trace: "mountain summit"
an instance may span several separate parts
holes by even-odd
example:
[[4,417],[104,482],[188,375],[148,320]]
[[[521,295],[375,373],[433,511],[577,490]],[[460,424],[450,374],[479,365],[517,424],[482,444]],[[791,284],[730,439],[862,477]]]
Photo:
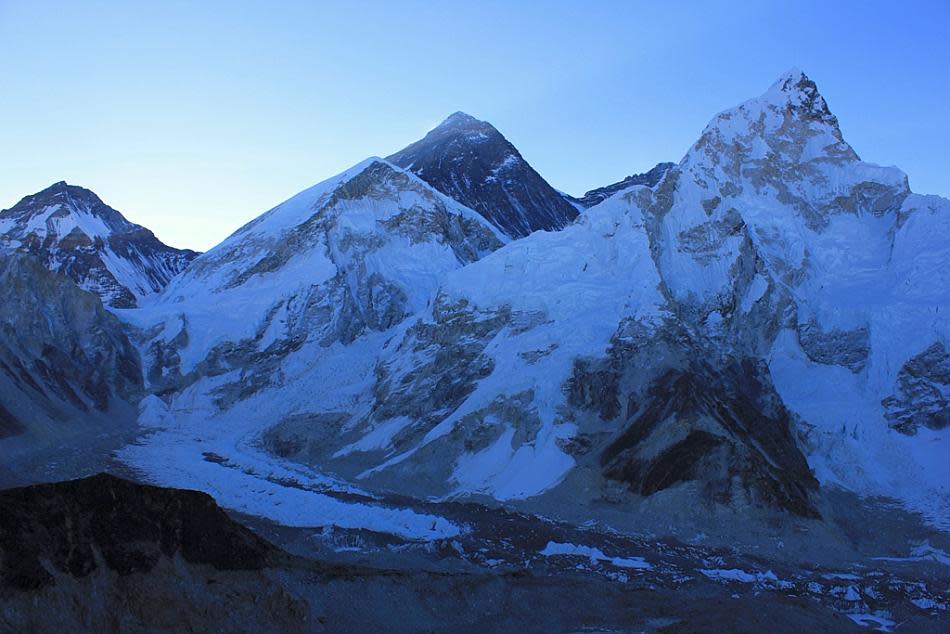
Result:
[[140,299],[160,290],[198,254],[192,251],[172,248],[159,241],[150,230],[128,221],[119,212],[107,205],[92,191],[60,181],[40,192],[24,198],[12,208],[0,211],[0,246],[26,250],[39,257],[49,269],[60,272],[70,278],[82,288],[98,294],[106,305],[118,308],[135,307]]
[[770,96],[777,96],[799,112],[805,114],[809,114],[812,118],[830,123],[837,127],[837,120],[831,112],[826,102],[819,92],[816,84],[798,68],[792,68],[781,76],[765,95]]
[[558,230],[570,223],[577,215],[577,210],[544,180],[525,160],[514,146],[489,123],[462,112],[457,112],[451,115],[419,141],[388,157],[389,161],[412,172],[441,192],[478,212],[509,237],[520,238],[538,230]]

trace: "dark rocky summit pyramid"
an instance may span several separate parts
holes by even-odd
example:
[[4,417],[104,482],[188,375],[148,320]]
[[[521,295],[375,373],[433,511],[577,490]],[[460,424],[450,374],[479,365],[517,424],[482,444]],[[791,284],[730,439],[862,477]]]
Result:
[[577,209],[567,201],[530,166],[512,144],[490,124],[457,111],[421,139],[389,157],[389,161],[411,171],[443,193],[478,212],[508,236],[514,238],[522,237],[538,230],[558,230],[570,223],[577,215]]

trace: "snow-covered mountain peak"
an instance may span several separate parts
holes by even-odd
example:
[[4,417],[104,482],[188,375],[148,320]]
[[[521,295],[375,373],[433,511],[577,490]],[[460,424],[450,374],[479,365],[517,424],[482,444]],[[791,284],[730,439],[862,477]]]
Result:
[[0,243],[7,248],[22,249],[40,257],[50,270],[61,272],[72,279],[84,289],[99,294],[106,305],[118,308],[134,307],[140,299],[162,289],[197,254],[188,250],[178,250],[163,244],[148,229],[128,221],[122,214],[106,204],[93,191],[61,181],[33,195],[24,198],[12,208],[0,212]]
[[787,96],[804,93],[813,95],[817,93],[817,87],[813,81],[798,67],[792,67],[779,76],[768,90],[766,94],[776,94],[783,93]]
[[876,215],[898,208],[909,192],[906,174],[897,169],[864,163],[842,136],[838,122],[812,80],[798,70],[786,72],[765,93],[715,116],[680,164],[680,168],[700,190],[699,197],[711,211],[714,204],[724,211],[731,207],[721,203],[753,194],[772,198],[778,207],[784,207],[805,219],[809,228],[818,229],[827,224],[829,217],[843,211],[858,212],[864,210]]
[[818,89],[817,85],[807,75],[797,68],[793,68],[782,75],[763,97],[773,99],[778,105],[783,105],[800,116],[806,118],[827,123],[837,129],[838,123]]
[[815,147],[804,158],[814,158],[819,151],[825,150],[828,155],[843,159],[858,160],[857,155],[843,140],[836,117],[832,113],[814,82],[797,68],[783,74],[766,92],[735,107],[720,113],[710,122],[697,145],[701,144],[711,135],[717,135],[725,141],[737,140],[750,134],[762,139],[779,137],[791,140],[806,137],[815,137],[815,143],[825,143]]
[[128,230],[134,226],[112,208],[104,204],[98,196],[90,190],[60,181],[35,194],[24,198],[14,207],[0,212],[0,230],[10,238],[21,239],[31,235],[42,238],[49,236],[65,237],[74,231],[90,239],[104,238],[113,233]]
[[188,340],[181,354],[186,370],[207,359],[217,346],[239,344],[262,350],[275,343],[274,356],[287,355],[308,340],[315,345],[348,344],[366,333],[384,331],[425,307],[446,271],[468,264],[503,245],[507,239],[480,215],[439,192],[413,174],[375,156],[288,199],[235,232],[229,238],[194,261],[139,318],[148,328],[162,320],[168,333],[188,332]]

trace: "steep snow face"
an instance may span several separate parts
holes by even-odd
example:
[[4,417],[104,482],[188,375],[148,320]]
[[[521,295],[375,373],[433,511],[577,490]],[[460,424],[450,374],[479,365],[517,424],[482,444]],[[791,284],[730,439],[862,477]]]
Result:
[[554,189],[525,161],[516,148],[490,124],[460,112],[450,116],[421,140],[390,156],[388,160],[413,172],[438,190],[478,212],[509,237],[519,238],[538,230],[556,231],[568,225],[578,214],[576,208]]
[[8,247],[21,248],[39,257],[51,270],[63,273],[85,290],[98,294],[107,306],[118,308],[133,307],[144,298],[159,291],[198,254],[191,251],[174,249],[163,244],[147,229],[129,222],[118,212],[105,204],[91,191],[59,182],[41,192],[25,198],[12,208],[0,212],[0,242]]
[[196,259],[146,310],[128,315],[131,320],[163,318],[165,336],[180,336],[187,341],[175,347],[183,372],[190,372],[216,348],[241,342],[260,353],[314,341],[325,347],[337,342],[348,344],[368,331],[385,331],[426,306],[444,272],[472,262],[502,245],[506,239],[475,213],[439,193],[409,173],[379,159],[370,159],[331,179],[302,192],[243,227],[218,246]]
[[[659,266],[674,299],[710,310],[727,307],[734,298],[734,284],[742,281],[741,268],[752,251],[769,265],[784,285],[796,285],[810,264],[812,241],[838,242],[857,231],[867,235],[855,236],[847,247],[865,245],[860,253],[879,253],[880,243],[866,245],[866,237],[877,237],[891,212],[891,223],[908,192],[906,176],[897,169],[864,164],[842,139],[837,122],[812,81],[796,70],[777,81],[764,95],[716,116],[680,164],[667,177],[664,190],[654,203],[652,236]],[[864,270],[874,262],[854,260],[841,267],[847,271]]]
[[579,356],[604,356],[621,323],[645,338],[661,324],[666,312],[639,209],[618,196],[561,232],[541,232],[511,244],[476,263],[447,274],[431,311],[404,327],[385,349],[376,367],[375,401],[369,415],[353,423],[358,439],[333,455],[339,460],[361,454],[365,464],[378,463],[358,475],[362,480],[429,488],[429,494],[482,493],[501,499],[519,499],[537,495],[558,484],[576,463],[568,447],[579,428],[566,408],[564,388]]

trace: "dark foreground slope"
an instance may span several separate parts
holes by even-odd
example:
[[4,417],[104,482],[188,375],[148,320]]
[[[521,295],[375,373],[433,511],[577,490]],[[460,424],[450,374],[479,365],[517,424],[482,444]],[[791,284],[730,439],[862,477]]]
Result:
[[59,574],[83,578],[101,568],[123,575],[153,570],[160,560],[179,556],[188,564],[205,564],[221,570],[260,570],[278,551],[249,530],[231,520],[209,495],[200,492],[168,489],[136,484],[105,473],[83,479],[0,491],[0,506],[4,511],[0,518],[0,580],[6,586],[22,590],[32,590],[54,585]]
[[79,480],[0,491],[0,632],[140,632],[219,631],[233,632],[436,631],[661,631],[665,632],[762,631],[859,631],[850,618],[810,599],[773,591],[735,593],[733,588],[709,581],[672,585],[651,579],[621,581],[580,571],[581,565],[532,570],[434,570],[371,569],[358,564],[331,565],[284,553],[229,517],[205,493],[140,485],[105,474]]

